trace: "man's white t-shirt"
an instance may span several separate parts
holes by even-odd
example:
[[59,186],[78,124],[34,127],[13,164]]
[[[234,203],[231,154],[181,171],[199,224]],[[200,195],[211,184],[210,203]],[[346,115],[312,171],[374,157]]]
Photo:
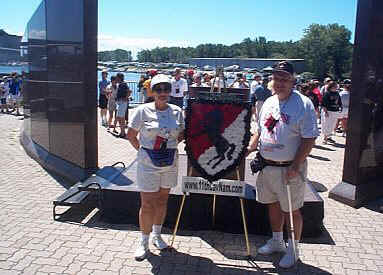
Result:
[[174,78],[172,78],[171,83],[171,91],[170,96],[175,97],[184,97],[184,92],[185,94],[188,90],[188,85],[186,80],[182,78],[181,77],[178,81]]
[[246,85],[242,83],[236,82],[235,84],[234,82],[233,88],[247,89],[249,87],[247,86]]
[[0,89],[2,90],[2,94],[0,94],[0,98],[7,98],[9,94],[9,83],[7,82],[1,82],[0,84],[1,88]]
[[[316,138],[319,134],[317,123],[317,119],[314,107],[310,99],[296,91],[292,91],[291,95],[284,101],[280,101],[276,95],[269,97],[264,103],[260,112],[258,123],[258,128],[260,152],[265,159],[276,161],[292,161],[301,143],[301,138]],[[268,129],[268,125],[270,126],[275,118],[277,121],[272,129]]]
[[257,82],[259,81],[254,80],[251,82],[250,89],[250,95],[253,95],[255,92],[256,87],[261,84]]
[[185,126],[182,109],[177,106],[172,104],[168,104],[169,107],[165,111],[160,111],[155,108],[155,102],[144,104],[136,108],[129,123],[129,127],[139,132],[139,142],[142,147],[149,149],[156,149],[155,145],[159,138],[162,139],[167,139],[167,148],[177,148],[179,134],[184,130]]

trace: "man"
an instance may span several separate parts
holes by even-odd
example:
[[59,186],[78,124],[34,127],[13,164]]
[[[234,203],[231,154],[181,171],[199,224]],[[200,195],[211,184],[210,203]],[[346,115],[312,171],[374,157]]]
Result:
[[340,117],[342,128],[343,134],[341,135],[346,136],[347,128],[348,116],[350,100],[351,80],[349,79],[345,79],[343,82],[343,88],[339,94],[341,99],[342,107],[343,108]]
[[0,84],[0,88],[1,112],[5,112],[8,113],[8,108],[7,99],[9,91],[9,85],[8,80],[6,75],[5,77],[4,75],[3,80]]
[[[257,200],[268,205],[269,215],[273,236],[266,244],[259,249],[259,254],[270,254],[276,252],[286,252],[279,263],[282,268],[288,268],[294,265],[299,257],[298,244],[301,236],[302,226],[302,217],[299,209],[303,206],[305,184],[307,173],[307,163],[306,158],[309,154],[319,133],[317,126],[315,110],[309,98],[293,90],[295,80],[293,67],[289,62],[283,61],[274,65],[273,76],[273,86],[275,94],[267,99],[262,107],[258,122],[257,133],[254,134],[252,141],[248,148],[248,153],[255,151],[259,142],[259,158],[267,165],[259,173],[256,184]],[[289,236],[287,249],[283,237],[283,226],[285,221],[289,224],[289,208],[286,183],[290,185],[292,200],[292,212],[294,224],[295,244]],[[297,253],[294,258],[294,245]]]
[[328,84],[333,80],[329,77],[327,77],[326,79],[325,77],[324,84],[321,88],[320,91],[321,96],[323,97],[323,96],[327,90]]
[[102,74],[102,79],[99,83],[99,107],[101,110],[101,116],[102,124],[103,126],[107,126],[107,117],[106,119],[107,114],[108,98],[107,100],[106,89],[109,84],[110,84],[108,80],[107,81],[108,73],[105,71],[103,71]]
[[254,94],[255,90],[256,87],[262,84],[262,75],[259,73],[255,73],[253,80],[251,83],[250,88],[250,97]]
[[124,82],[124,76],[122,73],[118,73],[116,76],[118,84],[116,99],[116,118],[120,126],[120,133],[119,137],[124,138],[125,138],[126,134],[125,130],[126,128],[125,119],[126,121],[126,112],[128,112],[128,101],[131,94],[131,92],[126,82]]
[[169,103],[179,106],[181,108],[183,108],[183,105],[184,97],[188,91],[188,86],[187,81],[183,78],[181,76],[181,70],[177,67],[174,72],[174,77],[171,81],[171,85],[172,85]]
[[21,94],[21,86],[22,82],[20,78],[18,77],[17,73],[12,73],[12,77],[9,83],[9,102],[12,107],[12,111],[10,112],[16,111],[16,115],[19,116],[20,114],[19,109]]
[[117,87],[117,77],[112,75],[111,79],[111,83],[106,87],[108,102],[108,110],[109,114],[108,125],[108,129],[109,131],[112,126],[112,122],[114,118],[113,130],[113,133],[117,133],[116,128],[117,123],[116,114],[116,107]]
[[202,74],[200,73],[196,73],[195,75],[194,73],[193,79],[194,77],[194,81],[192,85],[190,86],[195,87],[208,87],[208,85],[204,82],[202,82]]
[[238,73],[237,75],[237,79],[230,85],[230,88],[238,88],[245,89],[249,88],[249,85],[246,80],[242,73]]
[[255,87],[255,89],[252,95],[251,96],[251,102],[253,107],[253,113],[255,113],[256,119],[257,121],[262,107],[266,99],[270,97],[271,96],[271,92],[267,87],[268,82],[265,78],[265,81],[259,85]]

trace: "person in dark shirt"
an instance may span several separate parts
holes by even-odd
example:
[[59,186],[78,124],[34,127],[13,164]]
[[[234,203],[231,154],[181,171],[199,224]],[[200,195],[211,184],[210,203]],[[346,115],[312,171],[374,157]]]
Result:
[[319,107],[319,100],[318,96],[312,91],[315,89],[315,85],[312,83],[305,83],[301,85],[302,93],[303,94],[310,98],[314,106],[316,112],[318,113]]
[[323,124],[322,127],[322,132],[324,137],[323,142],[324,144],[331,143],[335,143],[335,141],[330,137],[335,127],[337,120],[339,117],[342,110],[342,104],[340,96],[338,90],[338,84],[332,80],[327,86],[327,90],[323,96],[322,101],[322,120]]

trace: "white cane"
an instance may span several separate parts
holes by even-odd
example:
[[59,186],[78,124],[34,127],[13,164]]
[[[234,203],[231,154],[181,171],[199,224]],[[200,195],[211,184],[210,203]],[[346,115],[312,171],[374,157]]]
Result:
[[295,236],[293,220],[293,216],[292,211],[293,213],[292,207],[291,196],[290,187],[288,184],[286,185],[287,189],[288,203],[289,208],[290,226],[291,236],[293,244],[294,260],[298,259],[297,258],[296,251],[295,240]]

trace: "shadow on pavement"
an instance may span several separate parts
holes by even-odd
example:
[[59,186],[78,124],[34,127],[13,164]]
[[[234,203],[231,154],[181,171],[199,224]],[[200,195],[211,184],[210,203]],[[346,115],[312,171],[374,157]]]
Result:
[[334,147],[341,148],[345,148],[345,145],[344,144],[336,143],[332,143],[334,144],[330,144]]
[[314,147],[313,148],[321,150],[332,151],[336,151],[336,150],[326,147],[319,145],[314,145]]
[[[200,256],[194,256],[171,249],[165,252],[161,252],[160,255],[151,254],[147,260],[152,266],[151,272],[158,275],[163,274],[173,274],[177,272],[184,274],[265,274],[327,274],[331,274],[321,269],[298,261],[296,265],[289,269],[283,269],[278,266],[280,256],[267,256],[258,257],[253,260],[233,262],[231,261],[227,263],[224,262],[214,261],[206,257]],[[263,267],[263,262],[266,267]]]
[[317,192],[321,193],[322,192],[327,192],[328,190],[328,188],[324,185],[318,182],[314,181],[308,180]]
[[318,156],[310,154],[309,155],[308,157],[312,157],[311,158],[323,161],[330,161],[330,159],[325,157]]

